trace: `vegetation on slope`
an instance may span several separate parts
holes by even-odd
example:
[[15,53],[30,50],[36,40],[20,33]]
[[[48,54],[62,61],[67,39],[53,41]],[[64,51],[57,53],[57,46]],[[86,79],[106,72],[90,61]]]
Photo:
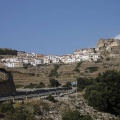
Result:
[[80,114],[78,110],[67,110],[69,111],[64,111],[63,115],[62,116],[62,120],[92,120],[91,116],[87,115],[82,116],[84,115],[80,115]]
[[95,78],[95,80],[92,85],[87,88],[85,93],[85,97],[87,100],[89,105],[94,107],[96,109],[102,111],[108,112],[116,115],[120,115],[120,71],[118,72],[113,70],[109,70],[103,73],[104,74],[99,74],[98,77]]
[[85,78],[77,78],[77,89],[80,91],[86,88],[87,86],[91,85],[94,80],[94,78],[87,78],[83,77]]
[[1,48],[0,49],[0,55],[17,55],[17,50],[15,50],[4,48],[5,49]]
[[49,77],[58,77],[58,73],[57,70],[59,69],[59,65],[58,64],[54,64],[54,69],[52,69],[49,75]]
[[41,88],[45,87],[45,84],[42,82],[38,83],[40,84],[29,83],[31,84],[24,86],[24,88]]
[[74,71],[79,73],[80,72],[79,68],[82,63],[83,62],[78,62],[74,70]]
[[51,88],[52,87],[56,87],[60,86],[60,83],[56,80],[51,78],[49,81],[50,83]]
[[27,109],[24,109],[20,107],[18,108],[14,108],[13,104],[11,103],[2,103],[4,104],[0,104],[0,119],[11,120],[35,120],[34,116],[32,114],[31,115]]
[[46,100],[48,100],[54,103],[58,101],[56,100],[55,100],[53,96],[50,95],[46,97]]

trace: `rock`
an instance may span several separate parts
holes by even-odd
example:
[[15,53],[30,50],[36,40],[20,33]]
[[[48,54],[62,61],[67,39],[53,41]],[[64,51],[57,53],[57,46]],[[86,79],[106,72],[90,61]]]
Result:
[[5,94],[10,94],[16,92],[15,85],[14,84],[13,77],[11,73],[11,72],[4,70],[6,69],[0,68],[0,76],[1,74],[0,78],[1,76],[0,87],[0,95]]

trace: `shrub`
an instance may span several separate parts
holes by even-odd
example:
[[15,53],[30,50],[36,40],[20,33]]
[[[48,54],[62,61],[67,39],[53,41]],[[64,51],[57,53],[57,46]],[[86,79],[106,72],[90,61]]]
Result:
[[59,65],[58,64],[54,64],[54,69],[52,69],[49,75],[49,77],[58,77],[58,73],[57,70],[59,69]]
[[74,71],[79,73],[81,71],[77,68],[75,68]]
[[68,111],[64,111],[64,113],[62,115],[62,120],[92,120],[91,116],[87,115],[82,116],[84,115],[80,115],[79,111],[77,110],[66,110]]
[[87,71],[91,73],[97,71],[99,67],[90,67],[86,68]]
[[64,86],[63,84],[63,87],[71,88],[72,84],[71,86],[71,82],[67,82]]
[[99,74],[98,77],[95,78],[95,80],[92,85],[87,88],[85,93],[85,97],[88,101],[88,104],[98,110],[108,112],[113,114],[118,115],[120,114],[120,72],[119,72],[112,70],[110,70],[103,73],[104,74]]
[[34,107],[34,113],[32,114],[37,115],[42,115],[42,110],[41,112],[40,106],[36,105],[32,106]]
[[45,84],[42,82],[38,83],[40,84],[35,84],[31,83],[28,85],[24,86],[24,88],[41,88],[45,87]]
[[25,85],[20,84],[16,84],[15,86],[16,88],[20,88],[24,86]]
[[36,84],[31,83],[28,85],[24,86],[24,88],[35,88],[36,86]]
[[77,78],[77,88],[79,91],[83,90],[86,86],[91,85],[94,80],[94,78]]
[[74,70],[74,71],[79,73],[80,72],[79,68],[82,63],[83,62],[78,62]]
[[58,102],[54,99],[54,97],[50,95],[47,97],[45,98],[50,101],[56,103],[54,102]]
[[60,84],[57,80],[53,79],[48,80],[50,81],[50,86],[52,87],[56,87],[60,86]]
[[0,112],[2,113],[6,113],[4,114],[9,113],[13,113],[15,110],[12,104],[13,103],[2,103],[4,104],[0,104]]
[[36,120],[33,115],[28,112],[28,110],[24,110],[20,108],[18,109],[16,109],[16,111],[14,113],[7,115],[5,120]]
[[110,61],[110,58],[108,57],[107,56],[106,61]]

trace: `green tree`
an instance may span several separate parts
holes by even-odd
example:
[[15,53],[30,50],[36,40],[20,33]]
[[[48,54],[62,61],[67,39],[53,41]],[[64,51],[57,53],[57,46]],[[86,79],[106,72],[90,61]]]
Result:
[[109,70],[103,73],[104,74],[99,74],[98,77],[96,77],[92,85],[87,88],[85,93],[85,97],[88,101],[88,104],[92,106],[96,109],[98,110],[107,112],[118,115],[120,114],[120,71]]
[[94,78],[87,78],[83,77],[85,78],[77,78],[77,86],[79,91],[84,90],[82,89],[86,88],[86,86],[91,85],[94,80]]
[[48,80],[50,81],[50,86],[52,87],[56,87],[60,86],[60,84],[57,80],[53,79]]
[[0,55],[17,55],[17,50],[15,50],[4,48],[0,48]]

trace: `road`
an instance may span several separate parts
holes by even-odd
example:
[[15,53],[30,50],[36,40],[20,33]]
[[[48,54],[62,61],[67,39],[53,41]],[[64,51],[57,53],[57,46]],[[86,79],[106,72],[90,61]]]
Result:
[[61,87],[62,88],[50,88],[44,89],[30,90],[26,90],[28,91],[24,90],[15,92],[16,93],[1,95],[0,97],[0,101],[17,100],[24,99],[26,99],[34,97],[40,97],[50,95],[58,95],[68,92],[69,90],[73,90],[69,88],[65,88]]

